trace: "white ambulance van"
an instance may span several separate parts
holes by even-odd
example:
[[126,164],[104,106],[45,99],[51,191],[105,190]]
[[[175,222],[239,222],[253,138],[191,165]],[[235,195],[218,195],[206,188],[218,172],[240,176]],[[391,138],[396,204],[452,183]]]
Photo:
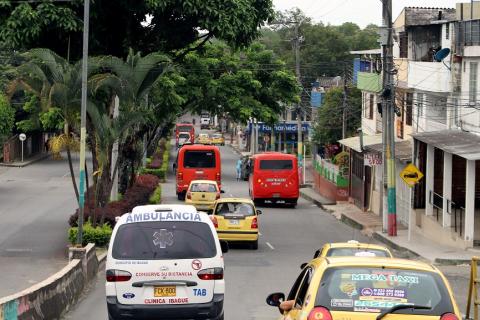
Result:
[[138,319],[199,319],[224,320],[223,306],[225,289],[223,252],[228,251],[228,244],[220,242],[212,222],[206,213],[196,211],[192,205],[149,205],[136,207],[130,212],[119,218],[112,234],[106,264],[106,296],[109,320]]

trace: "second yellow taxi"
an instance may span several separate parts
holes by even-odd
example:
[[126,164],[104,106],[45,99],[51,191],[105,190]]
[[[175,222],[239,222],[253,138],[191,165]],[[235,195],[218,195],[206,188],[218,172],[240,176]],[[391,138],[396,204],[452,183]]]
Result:
[[388,257],[392,258],[393,256],[389,249],[383,246],[379,245],[363,243],[353,240],[347,242],[329,243],[325,244],[323,247],[315,252],[314,258],[321,257],[347,256],[382,257]]
[[186,204],[190,204],[196,207],[196,209],[205,211],[209,211],[213,209],[216,200],[220,198],[221,192],[216,181],[206,180],[193,180],[190,184],[187,190],[185,202]]
[[243,198],[222,198],[215,202],[211,218],[216,228],[220,240],[224,240],[230,242],[248,242],[251,249],[255,250],[258,249],[259,228],[258,217],[262,212],[260,210],[256,210],[254,203],[249,199]]
[[210,144],[211,142],[210,135],[207,133],[200,133],[197,138],[197,142],[201,144]]
[[267,297],[267,304],[278,308],[283,315],[278,319],[299,320],[338,320],[342,319],[361,320],[461,320],[461,314],[455,300],[450,286],[444,275],[434,266],[420,262],[391,258],[357,257],[320,257],[313,260],[304,267],[287,296],[281,292],[273,293]]
[[211,143],[215,145],[225,146],[225,140],[222,134],[220,133],[216,133],[212,135],[211,139]]

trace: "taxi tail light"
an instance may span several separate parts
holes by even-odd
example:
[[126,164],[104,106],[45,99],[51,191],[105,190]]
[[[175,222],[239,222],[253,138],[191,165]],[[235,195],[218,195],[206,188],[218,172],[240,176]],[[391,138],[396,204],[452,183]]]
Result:
[[212,216],[210,217],[213,223],[215,228],[218,228],[218,221],[216,217]]
[[186,195],[187,199],[191,200],[192,196],[191,192],[189,190]]
[[441,316],[440,320],[459,320],[459,319],[455,314],[451,313],[446,313]]
[[307,320],[333,320],[333,318],[330,312],[327,308],[323,307],[315,307],[309,314]]
[[220,195],[221,196],[219,191],[218,193],[217,191],[216,196],[216,200],[220,199]]
[[202,280],[222,280],[224,277],[224,272],[223,268],[208,268],[210,269],[205,269],[201,270],[197,273],[198,277]]
[[252,219],[251,228],[252,229],[258,229],[258,221],[256,217]]
[[221,175],[222,174],[218,173],[216,175],[216,180],[219,184],[221,181]]
[[107,270],[106,273],[106,281],[109,282],[125,282],[130,280],[132,276],[130,272],[119,270]]

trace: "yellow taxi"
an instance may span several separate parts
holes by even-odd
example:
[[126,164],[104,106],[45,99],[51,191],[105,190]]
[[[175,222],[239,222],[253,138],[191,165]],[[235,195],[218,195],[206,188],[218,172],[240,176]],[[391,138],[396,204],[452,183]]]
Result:
[[278,307],[282,315],[279,319],[290,320],[338,320],[342,319],[361,320],[461,320],[461,314],[453,295],[452,290],[447,280],[441,272],[435,267],[426,263],[393,258],[355,257],[320,257],[313,260],[304,267],[287,296],[280,292],[269,295],[266,302],[271,306]]
[[211,142],[210,135],[207,133],[200,133],[198,136],[198,143],[203,144],[210,144]]
[[329,243],[325,244],[322,248],[316,251],[313,258],[322,257],[349,256],[361,256],[384,257],[388,257],[393,258],[391,251],[387,248],[383,246],[379,245],[363,243],[353,240],[347,242]]
[[215,201],[220,198],[221,192],[216,181],[206,180],[192,180],[186,193],[185,203],[192,205],[198,210],[211,211],[214,207]]
[[225,145],[225,140],[222,134],[220,133],[216,133],[212,135],[211,139],[211,143],[215,145],[221,145],[221,146]]
[[244,198],[223,198],[216,201],[213,209],[211,218],[215,226],[220,240],[231,242],[247,242],[250,244],[250,248],[254,250],[258,249],[259,228],[258,217],[262,212],[256,209],[252,200]]

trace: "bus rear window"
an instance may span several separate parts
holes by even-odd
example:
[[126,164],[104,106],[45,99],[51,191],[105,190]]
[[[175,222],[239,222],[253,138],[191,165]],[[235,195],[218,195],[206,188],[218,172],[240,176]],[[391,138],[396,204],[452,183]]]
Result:
[[292,170],[293,168],[293,161],[291,160],[261,160],[260,163],[260,170]]
[[216,168],[215,152],[213,151],[186,151],[184,157],[184,168]]
[[178,126],[177,129],[178,132],[190,132],[192,130],[192,126]]

